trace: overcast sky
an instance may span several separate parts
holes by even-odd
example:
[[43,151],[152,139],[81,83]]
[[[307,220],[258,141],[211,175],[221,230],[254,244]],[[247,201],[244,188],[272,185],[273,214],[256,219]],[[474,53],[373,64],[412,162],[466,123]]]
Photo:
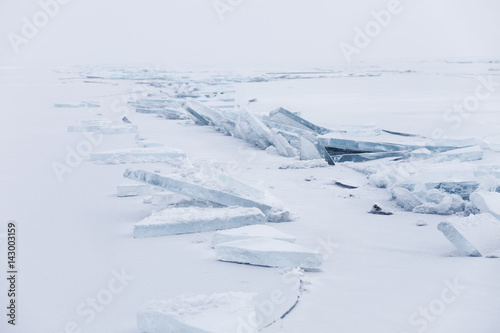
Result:
[[[58,0],[68,4],[61,4],[52,17],[44,14],[38,0],[0,0],[0,64],[38,63],[49,64],[109,64],[140,63],[173,66],[202,66],[267,67],[278,66],[303,67],[326,66],[347,62],[340,45],[354,45],[355,28],[364,29],[368,25],[375,29],[371,12],[385,10],[391,1],[377,0],[169,0]],[[374,30],[370,43],[351,55],[353,61],[373,58],[488,57],[500,57],[500,0],[400,0],[397,14],[391,14],[390,23],[378,32]],[[25,27],[37,21],[39,26],[37,33]],[[218,4],[219,12],[215,9],[214,4]],[[40,0],[47,3],[55,0]]]

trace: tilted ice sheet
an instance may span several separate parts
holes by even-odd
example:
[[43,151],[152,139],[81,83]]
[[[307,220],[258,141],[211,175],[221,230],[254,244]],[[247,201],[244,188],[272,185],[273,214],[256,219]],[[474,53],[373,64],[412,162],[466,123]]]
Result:
[[467,217],[457,217],[451,218],[439,224],[438,228],[453,245],[464,255],[473,256],[496,257],[500,255],[500,220],[487,213],[476,215],[471,215]]
[[290,221],[292,217],[290,213],[276,205],[274,200],[266,198],[265,200],[249,195],[244,190],[241,192],[228,190],[224,185],[212,179],[207,180],[197,171],[193,168],[192,170],[182,170],[183,174],[178,171],[174,173],[160,174],[143,170],[135,170],[127,169],[124,174],[124,177],[152,185],[161,187],[169,191],[204,201],[211,201],[226,206],[231,206],[254,207],[259,208],[266,216],[268,221],[275,222],[283,222]]
[[322,156],[321,156],[313,142],[310,141],[301,136],[300,137],[300,159],[303,160],[308,160],[321,159]]
[[494,216],[498,219],[500,219],[500,193],[495,192],[477,191],[470,194],[470,200],[481,212],[485,213],[489,213]]

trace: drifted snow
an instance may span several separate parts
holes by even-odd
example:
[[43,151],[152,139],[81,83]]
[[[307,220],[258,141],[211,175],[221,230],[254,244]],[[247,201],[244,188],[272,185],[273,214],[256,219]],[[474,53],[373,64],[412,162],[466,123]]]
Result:
[[245,320],[255,314],[255,308],[253,302],[255,294],[238,292],[228,292],[219,294],[188,296],[181,296],[167,300],[153,300],[146,303],[137,315],[137,325],[140,331],[146,333],[175,333],[179,332],[206,333],[233,333],[241,331],[244,324],[246,332],[251,333],[259,332],[256,328],[248,330],[249,325],[245,325]]

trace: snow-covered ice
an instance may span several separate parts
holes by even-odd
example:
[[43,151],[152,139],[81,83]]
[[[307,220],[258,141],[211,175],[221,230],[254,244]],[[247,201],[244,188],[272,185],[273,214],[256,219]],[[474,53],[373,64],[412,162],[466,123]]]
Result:
[[284,241],[270,238],[252,238],[248,239],[238,240],[222,243],[215,246],[217,260],[239,263],[265,266],[276,267],[300,267],[304,269],[312,269],[319,268],[323,261],[321,254],[299,245]]
[[180,296],[167,300],[154,300],[147,302],[137,314],[137,325],[140,331],[144,333],[175,333],[179,332],[194,333],[233,333],[237,332],[254,333],[258,333],[257,329],[245,324],[246,319],[255,316],[256,311],[254,303],[255,294],[239,292],[227,292],[218,294],[187,296]]
[[500,256],[500,220],[487,213],[483,213],[478,215],[471,215],[467,217],[457,217],[451,218],[439,224],[438,228],[453,245],[458,249],[461,254],[469,256],[473,256],[496,257]]
[[248,226],[226,230],[216,232],[212,238],[212,247],[215,247],[217,244],[232,241],[244,239],[255,238],[270,238],[288,242],[294,243],[297,237],[287,234],[267,225],[250,225]]
[[408,190],[404,188],[400,188],[396,187],[391,189],[391,193],[394,200],[395,199],[397,205],[403,208],[404,210],[411,211],[417,207],[418,206],[422,204],[422,201],[416,196]]
[[500,220],[500,193],[495,192],[477,191],[470,194],[470,201],[483,213],[488,213],[494,216]]
[[233,194],[219,190],[207,188],[196,184],[190,183],[154,173],[142,170],[135,170],[127,169],[123,177],[161,187],[169,191],[181,194],[190,197],[205,201],[212,201],[227,206],[257,207],[267,216],[269,221],[278,222],[285,222],[290,221],[291,215],[286,211],[257,201]]
[[300,160],[310,160],[321,159],[322,156],[321,156],[313,142],[310,141],[301,136],[300,137]]
[[266,223],[265,215],[257,208],[232,207],[214,208],[187,207],[180,208],[170,208],[157,212],[139,222],[134,225],[134,238],[147,237],[154,237],[171,235],[212,231],[236,228],[248,225]]

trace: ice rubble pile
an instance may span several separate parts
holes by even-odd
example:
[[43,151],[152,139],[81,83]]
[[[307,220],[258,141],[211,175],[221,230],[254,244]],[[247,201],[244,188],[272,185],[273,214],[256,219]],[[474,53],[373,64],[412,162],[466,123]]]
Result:
[[[500,137],[492,136],[480,142],[469,139],[431,139],[416,135],[385,130],[372,126],[340,126],[330,129],[315,124],[281,107],[266,115],[257,115],[236,104],[232,83],[244,81],[266,81],[280,76],[264,75],[249,78],[221,75],[193,78],[186,74],[122,70],[90,75],[86,79],[136,80],[154,89],[154,93],[145,94],[129,102],[138,113],[155,115],[167,119],[190,119],[200,126],[212,126],[220,132],[246,141],[262,149],[295,159],[281,168],[322,167],[342,162],[368,175],[372,184],[389,189],[397,205],[408,211],[438,214],[483,214],[452,218],[438,225],[441,231],[463,255],[498,257],[500,249],[498,185],[500,167],[479,163],[490,154],[500,151]],[[291,215],[264,192],[241,182],[216,169],[206,174],[199,165],[194,165],[182,152],[164,147],[161,143],[141,140],[137,147],[124,150],[94,153],[90,159],[106,163],[165,162],[153,169],[127,169],[123,176],[137,183],[118,185],[117,197],[145,196],[144,201],[163,208],[134,225],[134,238],[215,231],[212,241],[216,258],[222,261],[274,267],[298,266],[307,269],[317,269],[322,263],[322,255],[294,243],[296,239],[264,223],[291,221]],[[137,315],[138,328],[144,332],[173,332],[183,330],[195,332],[233,332],[241,328],[241,318],[255,315],[254,295],[239,293],[180,297],[167,301],[150,301]],[[129,123],[99,119],[79,122],[67,129],[71,132],[92,132],[116,134],[137,132],[137,126]],[[94,107],[88,103],[54,105],[58,107]],[[455,171],[458,162],[466,166],[459,172]],[[247,332],[257,331],[258,327],[244,327]]]

